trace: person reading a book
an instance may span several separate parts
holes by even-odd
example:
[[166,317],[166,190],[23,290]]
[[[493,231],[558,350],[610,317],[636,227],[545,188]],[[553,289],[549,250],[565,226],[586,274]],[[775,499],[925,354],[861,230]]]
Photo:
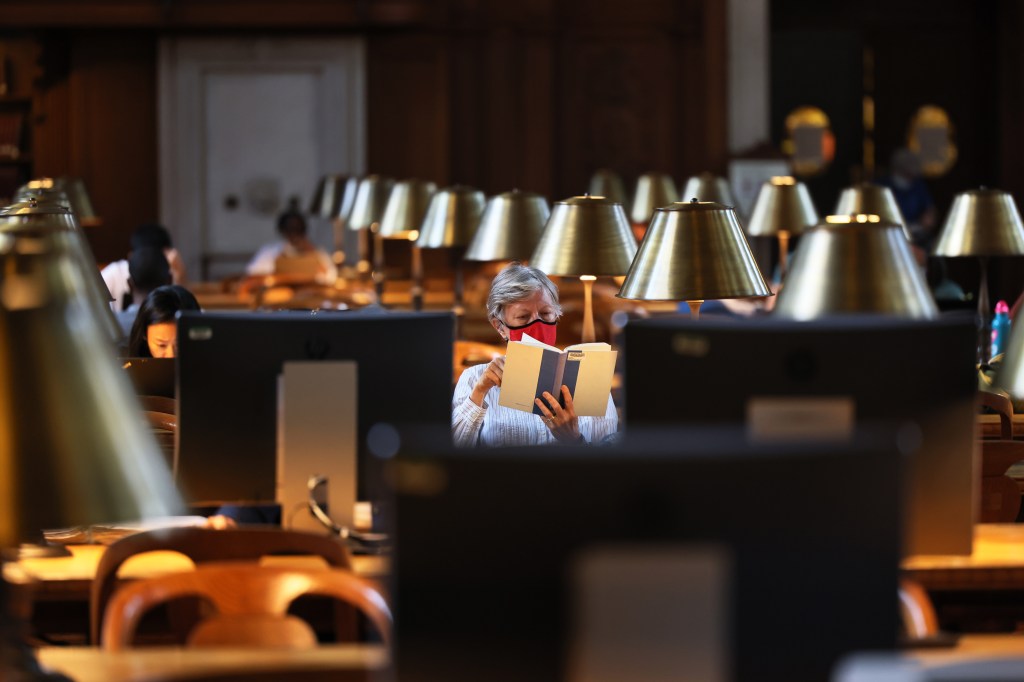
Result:
[[[453,440],[457,446],[513,446],[552,443],[596,443],[617,431],[618,421],[615,406],[609,393],[606,408],[602,416],[577,416],[571,390],[564,384],[559,388],[541,392],[534,401],[536,408],[533,412],[500,404],[506,357],[501,355],[488,363],[467,368],[459,378],[453,395],[452,426]],[[499,272],[492,282],[486,303],[489,322],[505,342],[528,341],[536,347],[544,346],[558,354],[558,349],[549,347],[555,342],[557,322],[562,313],[556,286],[541,270],[513,262]]]

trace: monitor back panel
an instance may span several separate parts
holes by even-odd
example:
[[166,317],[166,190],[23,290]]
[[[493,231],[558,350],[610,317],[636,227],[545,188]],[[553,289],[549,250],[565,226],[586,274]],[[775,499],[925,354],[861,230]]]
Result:
[[[353,360],[357,365],[358,455],[360,459],[360,499],[372,499],[379,459],[370,455],[375,446],[381,455],[408,445],[423,428],[433,433],[450,431],[450,409],[453,323],[450,314],[270,313],[183,314],[179,322],[179,417],[176,480],[189,502],[271,501],[275,499],[278,384],[284,361]],[[339,404],[351,397],[338,395]]]

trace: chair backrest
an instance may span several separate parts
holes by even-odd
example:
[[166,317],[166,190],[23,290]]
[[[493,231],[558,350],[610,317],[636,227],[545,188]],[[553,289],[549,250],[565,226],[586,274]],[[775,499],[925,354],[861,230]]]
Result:
[[373,623],[386,643],[390,642],[392,619],[386,600],[371,584],[345,569],[306,569],[264,566],[241,562],[214,562],[198,566],[195,571],[178,573],[137,581],[118,589],[108,604],[103,626],[103,647],[109,651],[119,651],[129,647],[142,615],[154,606],[184,597],[197,597],[208,601],[215,611],[214,615],[200,622],[189,635],[186,643],[193,646],[250,646],[310,649],[318,643],[311,627],[287,613],[290,604],[301,595],[317,595],[330,597],[354,606]]
[[115,588],[119,568],[129,557],[145,552],[167,550],[180,552],[197,564],[215,561],[245,560],[254,561],[269,555],[313,555],[321,557],[331,567],[351,569],[351,560],[347,549],[337,537],[271,528],[245,528],[221,530],[193,527],[177,527],[139,533],[118,540],[107,547],[97,567],[90,594],[90,633],[93,643],[98,643],[102,627],[103,615]]

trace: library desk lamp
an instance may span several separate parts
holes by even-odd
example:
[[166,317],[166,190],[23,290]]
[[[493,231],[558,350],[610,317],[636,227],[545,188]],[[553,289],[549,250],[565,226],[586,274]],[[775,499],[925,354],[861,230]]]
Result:
[[357,177],[340,174],[328,174],[320,177],[310,205],[309,215],[332,221],[334,251],[331,258],[340,267],[344,261],[344,232],[347,221],[351,213],[358,185]]
[[640,300],[687,301],[694,319],[699,318],[700,307],[704,300],[716,299],[765,297],[773,295],[757,265],[733,208],[716,202],[702,202],[695,198],[688,202],[678,202],[656,210],[650,226],[618,294],[619,298]]
[[[420,226],[419,234],[414,248],[425,249],[445,249],[449,251],[454,272],[454,310],[458,326],[463,314],[463,277],[462,260],[466,249],[470,244],[479,225],[485,202],[485,196],[482,191],[464,185],[456,185],[437,191],[431,199],[425,216]],[[421,261],[420,266],[414,273],[414,286],[423,289],[423,272]]]
[[40,235],[54,232],[67,234],[69,257],[79,269],[83,280],[82,294],[101,330],[110,343],[117,345],[124,339],[124,332],[109,304],[112,298],[89,247],[87,239],[71,209],[59,202],[40,200],[35,197],[30,197],[25,200],[0,209],[0,233]]
[[547,200],[539,194],[514,189],[491,197],[486,204],[478,227],[463,260],[478,262],[503,261],[529,261],[540,239],[551,212]]
[[673,180],[669,175],[660,173],[645,173],[638,178],[635,191],[630,205],[629,216],[634,234],[637,241],[641,240],[648,226],[652,219],[656,208],[668,205],[679,200],[680,196]]
[[620,175],[611,169],[603,168],[594,172],[590,179],[588,193],[592,196],[603,196],[624,206],[630,205],[629,195],[626,192],[624,183]]
[[696,197],[700,202],[714,202],[735,208],[736,204],[728,181],[724,178],[709,172],[704,172],[687,179],[681,197],[690,198]]
[[919,269],[900,225],[883,221],[876,215],[859,214],[852,216],[827,216],[825,220],[803,234],[792,259],[792,267],[772,313],[776,317],[798,320],[808,320],[835,314],[872,313],[929,320],[938,316],[937,306]]
[[888,187],[868,182],[864,182],[846,188],[841,192],[834,209],[832,215],[842,216],[855,215],[875,215],[879,217],[881,223],[899,225],[908,241],[911,241],[911,236],[903,216],[892,192]]
[[987,275],[989,257],[1024,255],[1024,225],[1013,197],[1007,192],[983,187],[957,194],[933,248],[932,255],[950,257],[978,257],[980,265],[980,280],[978,298],[979,347],[979,362],[988,361],[990,321],[993,312],[990,306]]
[[15,202],[34,196],[43,200],[52,200],[57,201],[72,209],[81,225],[85,227],[91,227],[100,226],[102,222],[95,212],[83,180],[81,178],[64,176],[56,178],[43,177],[32,180],[19,188],[14,196]]
[[[154,437],[146,426],[125,375],[120,372],[83,294],[87,283],[72,256],[71,232],[52,231],[33,234],[0,233],[0,543],[6,560],[18,555],[19,544],[39,540],[42,529],[118,522],[180,513],[181,503]],[[62,679],[41,672],[22,638],[24,624],[12,612],[12,587],[5,578],[0,581],[0,676],[4,679]],[[18,566],[11,565],[3,575],[15,579]]]
[[383,214],[389,193],[393,185],[393,179],[378,175],[369,175],[359,180],[351,211],[347,221],[347,228],[359,232],[359,259],[357,263],[356,270],[359,275],[369,275],[372,268],[370,258],[370,244],[371,234],[375,234]]
[[598,276],[618,277],[626,274],[637,251],[637,243],[622,205],[605,197],[582,195],[556,202],[535,250],[530,259],[530,264],[549,275],[579,277],[584,286],[584,310],[582,343],[595,342],[592,293],[593,283]]
[[788,262],[789,240],[790,236],[800,234],[818,222],[818,215],[806,186],[791,176],[775,176],[762,185],[757,196],[747,227],[747,234],[753,237],[776,237],[778,241],[780,281],[785,278]]
[[382,301],[386,277],[385,270],[384,239],[409,240],[412,249],[411,266],[413,277],[412,301],[415,310],[421,310],[423,302],[422,282],[417,280],[415,273],[422,272],[422,255],[416,241],[431,198],[437,189],[435,183],[413,179],[396,182],[389,196],[375,239],[373,278],[378,299]]

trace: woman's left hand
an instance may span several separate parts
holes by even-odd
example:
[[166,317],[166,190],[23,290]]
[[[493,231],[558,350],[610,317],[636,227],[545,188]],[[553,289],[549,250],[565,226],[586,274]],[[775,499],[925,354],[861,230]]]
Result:
[[562,442],[573,443],[581,441],[578,420],[568,386],[562,385],[561,391],[565,405],[564,409],[555,397],[549,391],[542,394],[544,400],[537,398],[535,402],[542,412],[544,421],[555,438]]

